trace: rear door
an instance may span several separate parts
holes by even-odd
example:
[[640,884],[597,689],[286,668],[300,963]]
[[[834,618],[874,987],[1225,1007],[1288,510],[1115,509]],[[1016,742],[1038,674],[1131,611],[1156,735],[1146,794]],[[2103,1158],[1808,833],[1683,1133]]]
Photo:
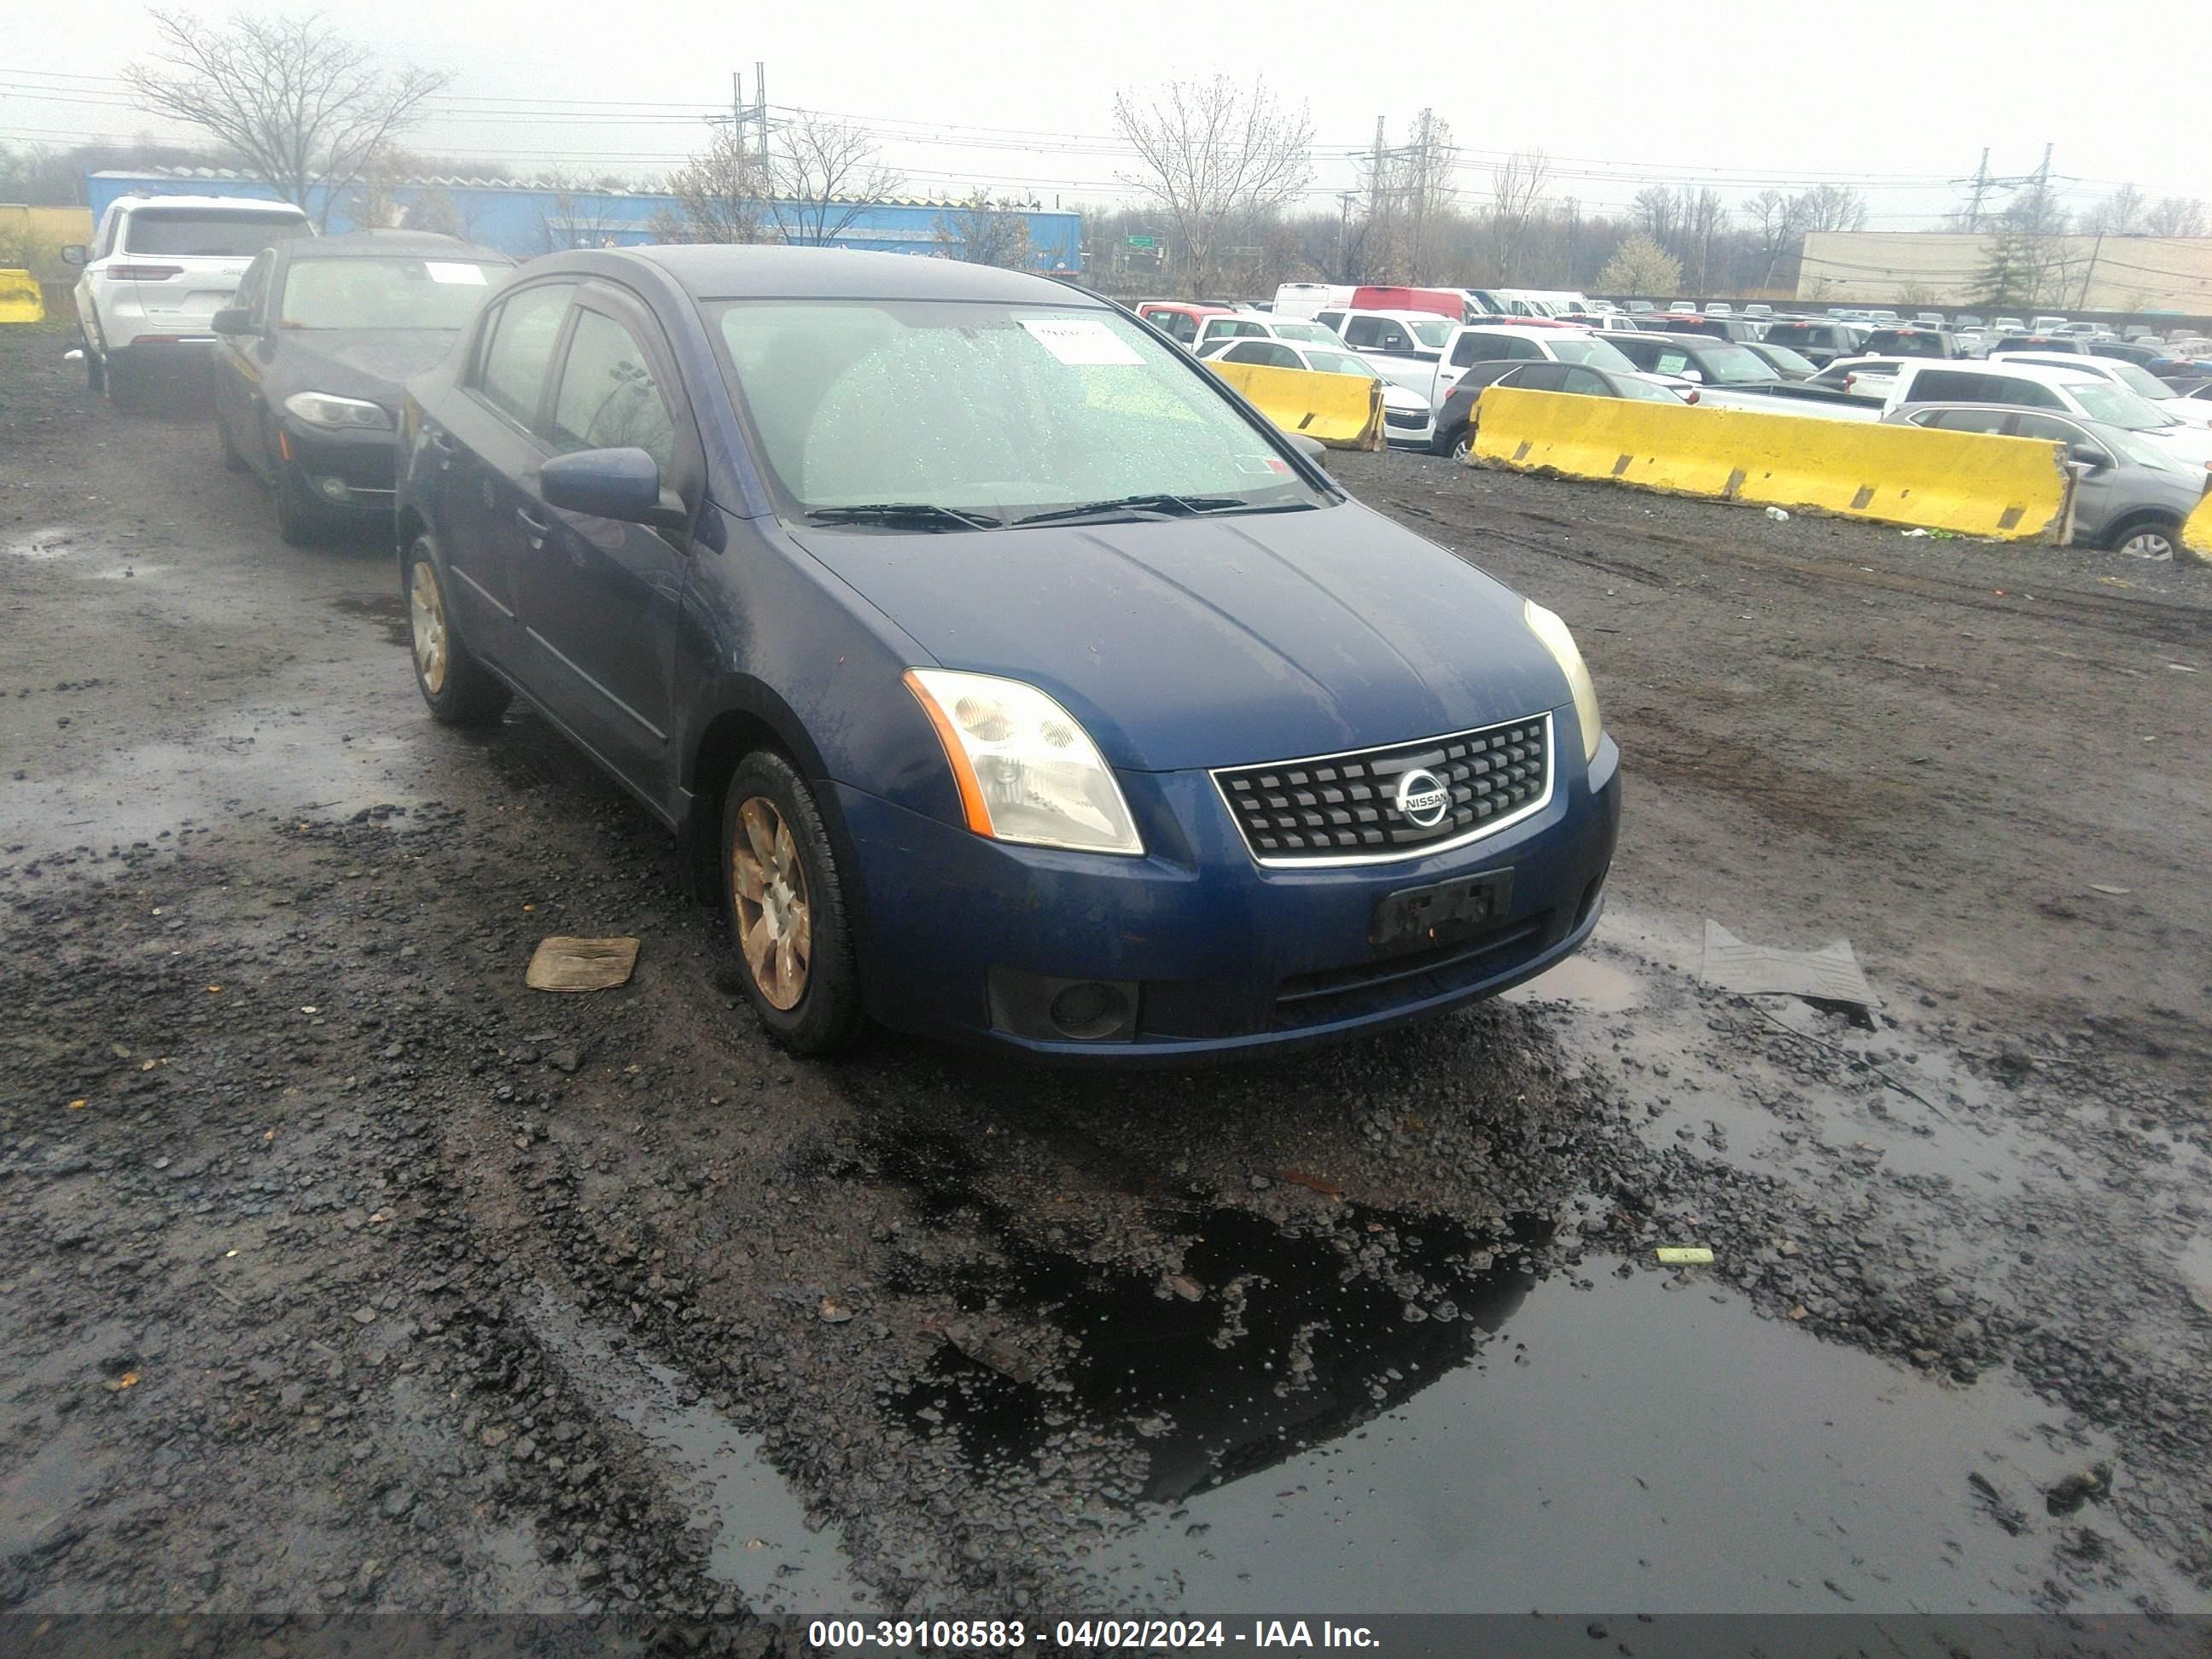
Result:
[[[558,716],[648,799],[665,802],[674,782],[672,678],[677,628],[689,556],[682,534],[550,507],[534,501],[516,574],[518,606],[533,661],[542,664],[544,695]],[[704,464],[694,420],[660,330],[646,307],[625,293],[596,283],[581,290],[553,392],[547,430],[551,454],[618,448],[641,448],[658,464],[663,483],[696,506],[703,486]]]
[[441,422],[427,422],[422,441],[429,453],[416,462],[434,468],[431,514],[450,575],[449,591],[472,651],[505,668],[538,697],[538,677],[523,644],[517,617],[517,570],[527,550],[527,521],[543,522],[534,493],[537,470],[550,450],[542,434],[555,362],[578,284],[571,278],[515,289],[487,312],[459,396],[442,400]]
[[[268,341],[257,334],[216,337],[212,395],[215,416],[235,451],[266,477],[271,466],[264,442],[263,364]],[[250,264],[234,298],[234,306],[252,314],[257,327],[263,327],[276,252],[266,249]]]

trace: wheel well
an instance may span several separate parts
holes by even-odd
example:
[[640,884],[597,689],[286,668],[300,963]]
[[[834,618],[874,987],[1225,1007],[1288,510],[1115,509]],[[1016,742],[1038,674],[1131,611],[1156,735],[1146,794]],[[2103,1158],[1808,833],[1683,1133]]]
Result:
[[719,902],[721,894],[721,811],[729,781],[747,753],[768,748],[793,758],[772,726],[761,718],[741,711],[730,711],[717,717],[709,726],[697,745],[690,784],[691,805],[685,828],[690,872],[696,895],[704,902]]
[[2140,511],[2119,520],[2107,532],[2105,544],[2109,547],[2117,547],[2130,537],[2146,530],[2159,529],[2177,540],[2183,520],[2176,516],[2154,511]]
[[417,510],[410,506],[401,509],[396,521],[396,550],[403,560],[416,538],[427,532],[428,526]]

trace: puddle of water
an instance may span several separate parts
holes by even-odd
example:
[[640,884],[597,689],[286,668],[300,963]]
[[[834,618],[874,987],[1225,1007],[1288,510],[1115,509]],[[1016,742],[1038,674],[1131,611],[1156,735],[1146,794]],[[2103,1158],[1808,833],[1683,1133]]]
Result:
[[36,561],[57,559],[68,556],[73,550],[76,532],[64,527],[48,526],[32,532],[27,536],[0,545],[0,550],[11,556]]
[[[1141,1497],[1164,1503],[1258,1472],[1368,1419],[1463,1363],[1487,1334],[1504,1324],[1534,1282],[1522,1254],[1547,1231],[1531,1222],[1492,1242],[1437,1219],[1411,1220],[1347,1206],[1356,1225],[1390,1226],[1397,1237],[1389,1279],[1352,1271],[1331,1237],[1288,1234],[1264,1218],[1235,1208],[1155,1217],[1157,1224],[1183,1240],[1182,1275],[1200,1294],[1188,1300],[1154,1274],[1006,1243],[1012,1263],[962,1268],[950,1286],[963,1314],[1015,1312],[1027,1324],[1045,1322],[1066,1338],[1049,1393],[1018,1379],[1021,1362],[997,1355],[987,1340],[947,1340],[927,1377],[899,1403],[912,1427],[926,1437],[942,1421],[957,1436],[970,1463],[1018,1480],[1075,1412],[1095,1422],[1137,1426],[1149,1462]],[[1408,1291],[1418,1288],[1424,1317],[1407,1321]]]
[[684,1497],[696,1523],[711,1539],[708,1575],[738,1589],[755,1611],[771,1616],[866,1613],[873,1603],[844,1571],[842,1530],[832,1524],[811,1531],[805,1510],[765,1457],[759,1437],[741,1431],[704,1400],[685,1404],[690,1391],[676,1371],[618,1348],[617,1340],[584,1325],[549,1289],[543,1286],[526,1313],[532,1334],[566,1368],[574,1383],[606,1411],[640,1434],[665,1457],[696,1477]]
[[380,593],[374,595],[348,595],[331,600],[330,608],[349,616],[373,620],[381,624],[387,642],[403,646],[411,644],[410,627],[404,603],[397,593]]
[[[1230,1613],[1337,1605],[1413,1612],[1527,1612],[1530,1608],[1635,1607],[1650,1611],[2035,1611],[2064,1527],[2093,1527],[2126,1577],[2117,1589],[2077,1577],[2075,1611],[2131,1611],[2136,1595],[2189,1612],[2212,1607],[2096,1505],[2062,1521],[2047,1516],[2040,1491],[2111,1451],[2061,1443],[2042,1404],[1995,1379],[1966,1391],[1941,1386],[1756,1316],[1742,1299],[1704,1285],[1670,1293],[1655,1274],[1603,1276],[1588,1291],[1554,1279],[1516,1298],[1508,1325],[1480,1354],[1344,1440],[1292,1450],[1262,1474],[1200,1492],[1110,1549],[1107,1589]],[[2023,1512],[2015,1536],[1977,1505],[1976,1473]]]
[[1643,1001],[1643,988],[1634,975],[1586,951],[1565,959],[1537,977],[1504,994],[1506,1000],[1532,1003],[1563,1001],[1595,1012],[1617,1012],[1637,1006]]
[[141,580],[157,577],[168,572],[173,567],[162,563],[125,563],[88,574],[89,580]]

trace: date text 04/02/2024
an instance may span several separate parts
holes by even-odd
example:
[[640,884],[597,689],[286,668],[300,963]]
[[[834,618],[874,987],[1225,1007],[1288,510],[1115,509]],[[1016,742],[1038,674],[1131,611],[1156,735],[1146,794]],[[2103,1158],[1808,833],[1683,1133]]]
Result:
[[1376,1650],[1380,1644],[1369,1626],[1301,1620],[1251,1620],[1241,1628],[1221,1620],[1086,1619],[1030,1628],[1022,1620],[812,1620],[808,1629],[810,1644],[817,1648],[909,1651],[1017,1649],[1031,1645],[1046,1651],[1131,1650],[1240,1646],[1265,1649],[1312,1648]]

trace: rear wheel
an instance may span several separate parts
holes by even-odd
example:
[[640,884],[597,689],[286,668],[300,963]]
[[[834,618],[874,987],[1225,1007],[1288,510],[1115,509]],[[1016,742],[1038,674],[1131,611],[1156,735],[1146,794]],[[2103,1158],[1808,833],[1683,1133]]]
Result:
[[428,537],[418,537],[410,547],[404,569],[403,598],[408,610],[411,659],[418,687],[434,719],[455,726],[495,723],[511,699],[508,689],[471,655],[453,628],[441,580]]
[[763,1027],[780,1045],[800,1054],[823,1056],[850,1045],[862,1026],[862,1010],[856,961],[834,848],[811,793],[789,762],[775,751],[760,750],[741,762],[725,793],[722,823],[725,903],[750,1000]]
[[136,410],[142,403],[142,375],[139,370],[125,358],[110,357],[103,361],[100,372],[108,401],[113,408],[125,412]]
[[1474,428],[1471,422],[1459,428],[1451,438],[1447,453],[1455,463],[1466,465],[1470,456],[1474,438]]

